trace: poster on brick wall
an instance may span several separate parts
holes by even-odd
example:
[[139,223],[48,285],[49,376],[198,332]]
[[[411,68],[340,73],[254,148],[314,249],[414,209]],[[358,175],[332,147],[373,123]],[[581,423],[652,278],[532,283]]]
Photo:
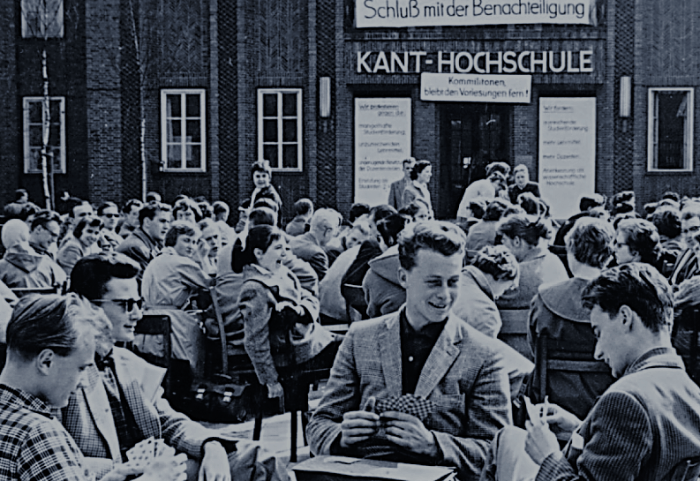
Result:
[[402,161],[411,156],[411,98],[355,98],[355,120],[354,139],[355,143],[354,174],[354,202],[366,203],[371,206],[387,203],[391,183],[403,177]]
[[580,197],[595,193],[596,106],[596,99],[592,96],[587,98],[539,98],[539,138],[538,177],[541,195],[550,204],[552,216],[557,219],[565,219],[578,212]]

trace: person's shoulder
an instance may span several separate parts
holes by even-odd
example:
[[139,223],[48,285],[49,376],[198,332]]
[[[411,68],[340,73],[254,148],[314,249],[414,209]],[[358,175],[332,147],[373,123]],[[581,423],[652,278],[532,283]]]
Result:
[[398,318],[399,312],[397,311],[386,315],[367,320],[352,323],[349,330],[355,337],[371,338],[377,335],[381,331],[387,329],[391,322],[398,322]]

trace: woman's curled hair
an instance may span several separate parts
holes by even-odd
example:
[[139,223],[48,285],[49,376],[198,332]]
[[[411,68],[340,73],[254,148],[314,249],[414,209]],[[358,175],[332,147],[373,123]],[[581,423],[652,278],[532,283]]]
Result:
[[539,217],[529,216],[525,214],[513,214],[502,219],[499,224],[497,230],[499,234],[504,235],[511,239],[518,237],[525,241],[528,245],[535,246],[539,243],[540,239],[547,239],[551,236],[551,232],[548,220],[540,216]]
[[498,246],[486,246],[477,253],[472,265],[484,273],[492,276],[496,281],[505,280],[512,280],[517,278],[519,274],[519,265],[517,260],[510,250],[504,246],[500,245]]

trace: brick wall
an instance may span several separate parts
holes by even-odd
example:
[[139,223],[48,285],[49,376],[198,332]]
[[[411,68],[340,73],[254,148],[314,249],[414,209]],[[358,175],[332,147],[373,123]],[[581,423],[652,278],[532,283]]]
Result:
[[[20,187],[21,143],[20,137],[21,133],[17,127],[21,124],[21,113],[18,108],[18,101],[15,77],[17,73],[15,41],[17,33],[16,26],[17,14],[16,9],[18,2],[0,2],[0,88],[4,94],[0,98],[0,164],[2,171],[0,178],[0,201],[4,207],[6,203],[14,201],[14,191]],[[39,200],[36,196],[33,200]]]
[[120,4],[119,0],[91,0],[86,2],[85,21],[88,146],[87,172],[89,192],[88,199],[96,204],[105,200],[114,200],[121,202],[122,183],[121,166],[121,100],[119,67],[120,61]]

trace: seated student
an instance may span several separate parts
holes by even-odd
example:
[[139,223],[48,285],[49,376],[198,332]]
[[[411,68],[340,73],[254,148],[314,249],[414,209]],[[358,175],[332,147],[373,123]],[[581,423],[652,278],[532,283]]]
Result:
[[500,331],[502,324],[500,314],[496,305],[496,300],[507,291],[518,287],[519,277],[519,264],[515,258],[505,246],[485,246],[476,255],[472,264],[463,268],[460,283],[460,295],[453,309],[453,313],[484,334],[495,339]]
[[293,237],[302,235],[309,230],[309,223],[314,212],[314,206],[312,201],[306,198],[302,198],[295,202],[293,207],[294,213],[294,217],[286,226],[285,231],[288,235]]
[[339,213],[332,209],[323,208],[315,211],[310,222],[310,230],[300,236],[294,237],[289,240],[289,246],[294,254],[311,265],[317,274],[319,281],[323,280],[329,266],[328,257],[324,249],[328,243],[335,235],[340,225],[342,217]]
[[[582,292],[590,281],[598,277],[612,256],[614,232],[610,224],[600,219],[585,217],[578,220],[566,237],[568,262],[574,277],[557,284],[540,287],[531,305],[528,329],[528,343],[537,360],[537,337],[543,336],[556,341],[558,350],[570,349],[579,353],[589,351],[588,358],[578,358],[582,360],[594,361],[595,337],[590,327],[590,314],[582,305]],[[580,373],[557,371],[547,375],[549,400],[580,417],[585,417],[599,396],[614,382],[609,373]],[[537,363],[528,387],[528,395],[533,402],[543,402],[539,395],[542,382],[540,367]]]
[[362,281],[362,286],[367,304],[367,316],[372,318],[397,311],[406,300],[406,291],[400,284],[399,273],[400,268],[397,242],[400,234],[409,223],[409,218],[401,214],[393,214],[380,221],[377,226],[380,233],[384,252],[369,262],[369,268]]
[[56,255],[56,261],[63,269],[68,277],[71,271],[76,262],[81,258],[87,255],[98,253],[100,249],[98,242],[103,225],[101,219],[94,217],[81,217],[71,234],[70,233]]
[[[333,342],[334,336],[318,323],[318,300],[302,287],[298,279],[283,263],[287,251],[284,233],[274,226],[262,225],[250,228],[243,253],[234,257],[240,260],[240,270],[234,264],[234,272],[243,270],[244,279],[237,301],[244,328],[244,347],[250,358],[260,383],[267,386],[268,396],[272,398],[281,397],[283,392],[278,375],[278,368],[289,367],[288,360],[278,348],[286,343],[286,330],[290,328],[296,368],[304,364],[332,362],[337,346]],[[290,318],[295,319],[291,328],[287,324]]]
[[39,481],[69,480],[73,481],[101,479],[112,481],[123,480],[132,475],[145,474],[132,479],[151,481],[159,479],[184,480],[186,455],[165,454],[145,470],[130,463],[122,463],[98,472],[93,470],[66,429],[54,418],[55,410],[66,406],[71,396],[85,380],[85,374],[92,367],[99,333],[95,327],[94,313],[84,301],[80,301],[77,296],[31,295],[23,298],[17,305],[7,328],[7,362],[0,376],[0,435],[3,445],[0,455],[0,479],[4,481],[16,480]]
[[531,301],[540,285],[560,282],[569,278],[564,266],[557,256],[549,252],[547,245],[551,234],[549,221],[540,217],[534,217],[523,214],[514,214],[502,218],[497,227],[497,233],[502,235],[502,242],[513,254],[520,264],[520,280],[517,288],[506,293],[500,297],[497,303],[500,309],[528,309]]
[[[667,480],[675,467],[684,460],[700,455],[700,388],[687,376],[683,363],[671,345],[671,329],[673,321],[673,299],[670,286],[656,269],[646,264],[632,263],[606,270],[583,290],[583,306],[590,310],[590,322],[596,338],[595,358],[606,362],[618,380],[601,395],[583,421],[560,407],[550,403],[544,421],[537,419],[528,423],[527,431],[510,427],[499,433],[492,444],[490,458],[481,480],[615,480]],[[561,452],[558,439],[569,441]]]
[[141,268],[139,275],[139,281],[146,267],[161,251],[164,238],[169,229],[172,219],[170,206],[166,204],[151,203],[144,206],[139,212],[139,227],[132,232],[116,250],[116,251],[124,254],[137,261]]
[[524,193],[529,193],[537,198],[541,197],[538,183],[529,181],[529,169],[523,164],[519,164],[513,171],[514,183],[508,187],[508,195],[510,202],[514,204],[518,203],[518,197]]
[[252,479],[266,481],[289,480],[284,468],[257,443],[234,438],[217,430],[207,428],[174,410],[163,396],[159,381],[144,376],[144,372],[160,369],[149,364],[127,349],[114,346],[114,342],[127,343],[134,341],[134,327],[142,317],[137,278],[138,264],[122,254],[99,254],[80,259],[72,272],[71,289],[101,308],[112,326],[111,336],[106,333],[101,337],[107,341],[95,355],[95,363],[89,367],[86,382],[72,395],[62,414],[61,420],[96,473],[107,471],[124,460],[126,452],[136,444],[150,437],[162,438],[166,445],[187,454],[188,480]]
[[203,219],[203,215],[200,208],[193,200],[188,197],[184,197],[176,202],[172,211],[174,221],[185,221],[195,225]]
[[213,220],[208,218],[204,218],[198,223],[197,227],[200,233],[197,249],[197,253],[194,257],[195,261],[199,264],[202,269],[208,276],[213,277],[217,274],[217,270],[218,254],[222,247],[222,239],[221,230]]
[[[486,455],[487,438],[501,428],[511,423],[510,401],[507,375],[495,341],[481,334],[450,313],[457,295],[464,251],[464,235],[458,227],[445,222],[430,221],[418,224],[404,232],[399,241],[400,273],[401,283],[407,293],[407,303],[399,312],[375,319],[352,324],[340,348],[323,396],[306,429],[312,453],[319,455],[333,454],[360,457],[377,455],[384,459],[413,463],[454,466],[459,480],[477,480]],[[372,412],[377,402],[410,393],[427,399],[435,405],[423,420],[410,414],[394,411]]]
[[502,218],[503,214],[510,206],[507,201],[500,199],[494,199],[489,204],[482,218],[470,227],[467,236],[467,249],[470,256],[475,254],[484,247],[489,245],[493,246],[496,242],[498,221]]
[[343,234],[338,234],[335,238],[331,239],[325,247],[325,251],[328,257],[329,263],[329,270],[341,253],[345,252],[356,245],[361,245],[365,240],[369,239],[371,234],[369,224],[367,220],[362,218],[356,220],[354,224],[350,227],[345,229]]
[[[204,354],[201,350],[201,333],[197,318],[185,311],[190,305],[190,301],[200,290],[208,288],[210,279],[193,259],[199,234],[195,226],[187,221],[175,221],[165,236],[165,249],[147,266],[142,278],[141,293],[147,309],[152,310],[166,309],[171,320],[172,358],[189,362],[193,372],[197,372],[200,360]],[[139,337],[134,344],[140,352],[162,356],[162,347],[158,338],[144,335]]]

